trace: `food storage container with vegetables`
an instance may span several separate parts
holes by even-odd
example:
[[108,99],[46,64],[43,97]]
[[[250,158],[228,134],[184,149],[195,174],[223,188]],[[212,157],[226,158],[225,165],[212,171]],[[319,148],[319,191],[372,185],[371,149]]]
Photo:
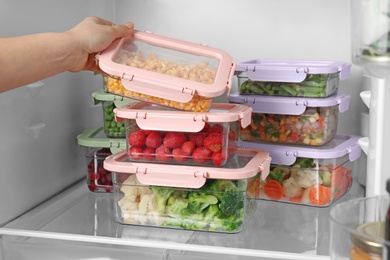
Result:
[[131,160],[139,162],[170,163],[176,164],[222,166],[235,154],[240,127],[244,128],[248,126],[251,120],[251,108],[245,105],[225,103],[213,103],[209,112],[197,112],[181,111],[145,102],[137,102],[114,110],[117,122],[125,121],[127,146],[127,149]]
[[337,129],[339,112],[342,113],[349,109],[350,95],[342,93],[338,93],[326,98],[310,98],[288,97],[265,96],[255,95],[243,95],[235,93],[229,95],[229,102],[235,103],[246,104],[253,108],[251,123],[248,127],[240,129],[240,139],[245,141],[262,142],[267,142],[299,145],[316,146],[321,146],[332,140],[336,133]]
[[230,91],[235,65],[230,55],[225,52],[203,44],[199,44],[171,38],[149,32],[135,31],[134,37],[118,39],[105,50],[96,56],[100,68],[111,77],[107,78],[106,87],[107,91],[111,93],[175,108],[180,110],[204,112],[210,109],[212,99]]
[[103,164],[106,157],[126,147],[126,142],[124,138],[122,139],[117,138],[113,139],[107,138],[104,133],[102,125],[98,127],[90,128],[85,130],[84,132],[77,136],[78,144],[85,149],[86,165],[87,177],[86,179],[89,190],[95,192],[112,192],[113,187],[112,184],[112,179],[111,172],[104,169]]
[[254,184],[267,177],[271,159],[268,152],[260,150],[238,149],[234,158],[230,160],[224,167],[215,167],[174,165],[168,164],[164,165],[152,163],[137,163],[131,161],[126,150],[121,151],[108,157],[104,162],[104,168],[113,173],[114,195],[116,219],[119,223],[124,224],[192,230],[232,233],[236,233],[242,230],[246,221],[253,213],[255,209],[255,197],[258,192],[259,186]]
[[337,135],[334,139],[326,145],[318,148],[298,146],[286,146],[274,144],[262,144],[242,141],[238,143],[240,148],[255,149],[263,149],[269,152],[272,159],[272,163],[270,168],[270,172],[266,180],[260,182],[260,193],[258,198],[267,200],[320,207],[327,207],[336,201],[348,191],[352,184],[352,173],[357,170],[357,161],[360,157],[361,153],[361,149],[358,143],[360,137],[351,135]]
[[124,124],[123,122],[116,122],[114,113],[114,109],[136,101],[137,100],[121,97],[123,96],[114,95],[106,92],[102,90],[92,93],[94,105],[101,103],[102,104],[103,112],[104,131],[107,137],[112,138],[125,138],[126,134]]
[[345,62],[329,61],[282,60],[251,60],[246,62],[237,63],[236,71],[239,87],[238,89],[240,94],[250,94],[276,96],[311,97],[319,98],[322,97],[327,97],[338,92],[339,86],[339,80],[349,79],[351,64]]

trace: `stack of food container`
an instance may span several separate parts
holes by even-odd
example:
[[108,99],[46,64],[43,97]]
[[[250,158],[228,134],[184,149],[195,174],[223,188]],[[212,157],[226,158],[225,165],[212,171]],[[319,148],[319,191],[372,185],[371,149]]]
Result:
[[106,157],[112,154],[120,149],[124,149],[126,146],[125,136],[126,137],[124,122],[115,122],[114,109],[130,103],[135,102],[135,100],[107,93],[103,89],[96,92],[92,93],[93,103],[95,105],[101,104],[103,111],[103,126],[94,127],[87,129],[77,137],[78,144],[84,148],[86,160],[86,169],[87,177],[86,179],[89,190],[95,192],[113,192],[111,173],[103,168],[103,162]]
[[229,102],[239,104],[245,104],[252,107],[253,111],[250,125],[240,130],[239,147],[268,150],[273,158],[269,176],[260,183],[260,193],[258,198],[268,200],[323,207],[328,206],[337,200],[350,189],[352,182],[352,174],[353,164],[360,156],[361,152],[356,135],[337,135],[338,115],[349,109],[350,95],[338,92],[340,80],[344,80],[349,77],[351,65],[345,62],[327,61],[268,60],[251,60],[236,64],[236,73],[238,80],[238,92],[229,95]]
[[124,224],[234,233],[242,229],[246,220],[254,209],[254,201],[258,193],[260,179],[265,179],[269,173],[270,159],[268,152],[256,149],[237,148],[239,129],[247,127],[250,123],[252,109],[245,105],[225,103],[212,103],[213,99],[229,91],[231,86],[235,65],[230,56],[224,52],[202,44],[196,44],[166,37],[147,32],[136,31],[133,38],[118,39],[108,48],[97,56],[100,68],[109,75],[106,81],[106,90],[112,94],[134,99],[141,101],[114,109],[116,123],[120,124],[124,122],[126,137],[126,148],[106,158],[104,162],[104,168],[112,173],[114,190],[115,212],[118,222]]

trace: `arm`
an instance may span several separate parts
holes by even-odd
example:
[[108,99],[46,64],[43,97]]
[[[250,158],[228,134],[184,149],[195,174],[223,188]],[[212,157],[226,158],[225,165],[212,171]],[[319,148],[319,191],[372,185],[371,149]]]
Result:
[[56,33],[44,33],[7,38],[0,39],[0,92],[2,92],[67,71],[76,72],[83,70],[88,70],[96,72],[101,72],[94,60],[95,54],[107,48],[115,39],[131,35],[133,32],[133,24],[129,23],[125,25],[115,25],[97,17],[88,17],[69,31]]

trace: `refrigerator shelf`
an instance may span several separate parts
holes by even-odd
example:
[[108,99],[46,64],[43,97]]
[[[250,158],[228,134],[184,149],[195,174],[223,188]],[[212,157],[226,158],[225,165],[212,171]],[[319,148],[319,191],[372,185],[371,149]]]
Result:
[[[113,211],[114,207],[111,193],[93,193],[88,190],[84,180],[0,228],[0,260],[5,259],[38,259],[42,260],[50,259],[59,252],[63,251],[67,252],[66,259],[128,259],[129,254],[136,259],[203,259],[249,259],[308,259],[317,260],[328,259],[329,243],[329,229],[328,208],[321,208],[305,207],[281,203],[262,201],[257,201],[257,211],[240,233],[236,234],[210,233],[147,227],[122,225],[115,221]],[[345,199],[354,195],[352,189]]]

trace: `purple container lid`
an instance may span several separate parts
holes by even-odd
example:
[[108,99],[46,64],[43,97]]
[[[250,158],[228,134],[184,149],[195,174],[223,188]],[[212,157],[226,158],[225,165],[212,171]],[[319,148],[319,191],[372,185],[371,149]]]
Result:
[[327,144],[323,146],[314,148],[294,145],[281,145],[264,143],[260,143],[244,141],[239,141],[237,145],[241,148],[258,149],[268,151],[270,155],[272,164],[287,165],[292,165],[298,157],[320,159],[326,159],[339,158],[348,155],[350,161],[352,162],[358,159],[361,155],[362,151],[357,141],[362,137],[353,135],[344,135],[338,134]]
[[331,107],[337,105],[339,106],[339,111],[342,113],[349,109],[350,100],[351,96],[347,94],[343,93],[338,93],[328,97],[324,98],[313,98],[295,97],[273,96],[251,95],[241,95],[238,93],[233,93],[228,96],[229,102],[234,103],[245,104],[251,107],[254,113],[280,114],[293,115],[300,115],[304,113],[308,107]]
[[341,80],[349,79],[351,64],[346,62],[332,61],[316,61],[294,60],[259,60],[253,60],[237,63],[236,68],[236,72],[246,72],[248,78],[254,81],[288,82],[303,82],[308,74],[329,74],[338,73]]

